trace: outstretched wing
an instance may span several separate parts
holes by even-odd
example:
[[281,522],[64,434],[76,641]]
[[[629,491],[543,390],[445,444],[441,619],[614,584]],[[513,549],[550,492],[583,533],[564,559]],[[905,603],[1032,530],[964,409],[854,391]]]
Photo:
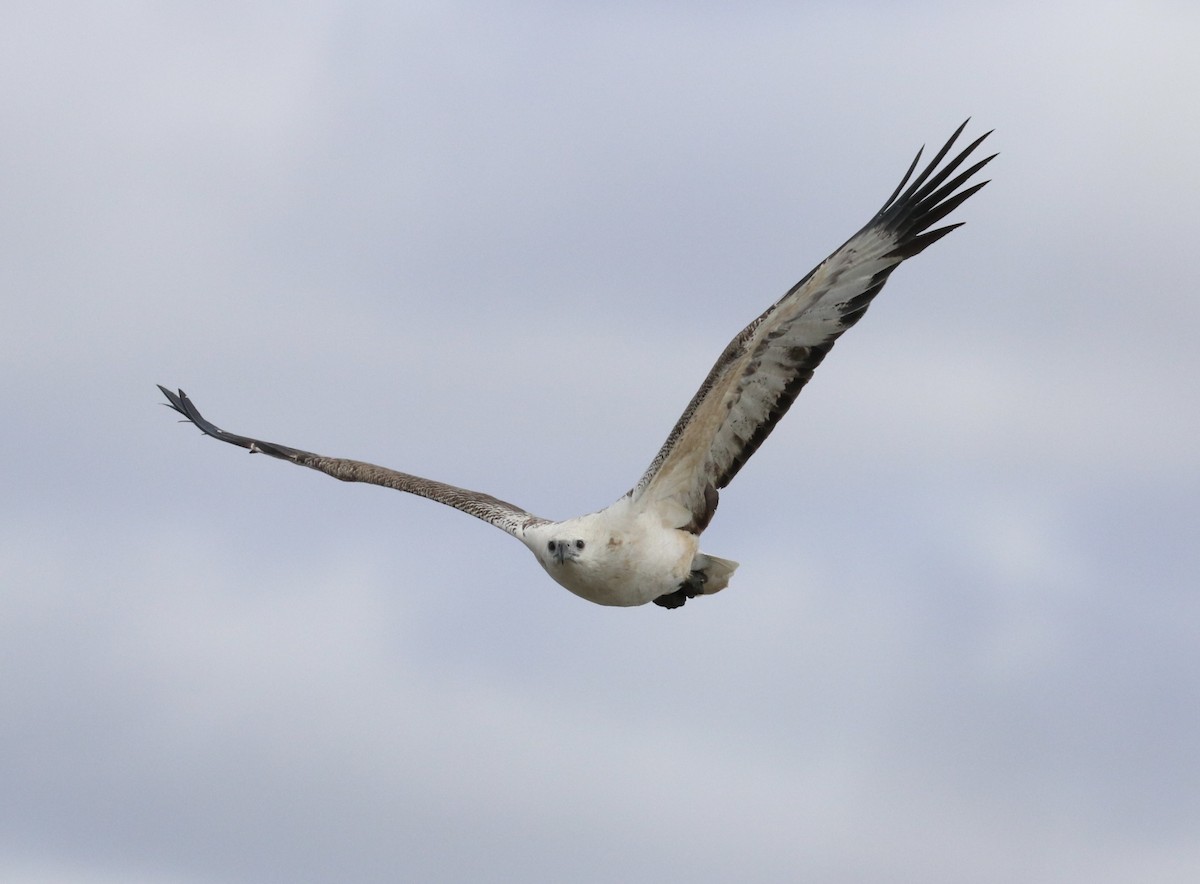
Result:
[[941,164],[966,125],[964,121],[924,170],[909,184],[921,156],[919,151],[901,182],[874,218],[731,341],[686,409],[654,460],[630,494],[643,506],[682,505],[681,527],[698,534],[706,527],[716,507],[719,489],[726,487],[778,423],[840,335],[860,319],[893,270],[904,260],[917,254],[961,224],[929,229],[988,182],[966,184],[995,154],[957,171],[990,132],[975,140],[945,165]]
[[374,484],[418,495],[455,508],[519,537],[524,528],[548,521],[532,515],[520,508],[491,496],[359,461],[324,456],[227,432],[217,427],[202,416],[182,389],[175,393],[158,384],[171,406],[208,436],[247,449],[252,453],[262,453],[316,470],[343,481]]

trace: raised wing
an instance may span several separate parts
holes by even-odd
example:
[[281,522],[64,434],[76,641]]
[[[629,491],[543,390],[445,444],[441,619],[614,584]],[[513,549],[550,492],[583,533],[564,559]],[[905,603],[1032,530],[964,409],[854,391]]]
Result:
[[962,223],[929,229],[988,182],[966,184],[995,154],[957,171],[990,132],[975,140],[947,163],[940,165],[967,124],[963,123],[926,167],[909,183],[921,157],[920,150],[901,182],[874,218],[731,341],[674,427],[660,451],[630,494],[643,506],[681,505],[681,527],[698,534],[706,527],[716,508],[719,489],[725,488],[776,426],[840,335],[860,319],[893,270],[904,260],[917,254]]
[[252,453],[262,453],[316,470],[343,481],[368,483],[407,492],[445,504],[482,520],[518,537],[525,528],[548,521],[532,515],[520,508],[491,496],[359,461],[324,456],[227,432],[205,419],[182,390],[175,393],[158,384],[171,407],[206,434],[216,439],[247,449]]

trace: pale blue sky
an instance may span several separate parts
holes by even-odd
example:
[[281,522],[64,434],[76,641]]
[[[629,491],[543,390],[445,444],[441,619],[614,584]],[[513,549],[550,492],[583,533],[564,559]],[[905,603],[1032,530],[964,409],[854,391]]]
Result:
[[[0,451],[8,465],[0,512],[0,879],[64,884],[433,881],[1193,882],[1200,873],[1200,546],[1195,269],[1200,14],[1182,4],[816,5],[331,4],[17,4],[0,30],[0,236]],[[992,183],[957,213],[967,225],[897,272],[867,318],[840,342],[785,421],[724,495],[704,548],[743,563],[729,590],[676,611],[593,607],[553,584],[510,537],[448,509],[381,489],[349,486],[205,439],[160,405],[155,383],[184,387],[219,426],[326,453],[353,456],[487,491],[555,519],[603,507],[635,482],[727,339],[872,215],[923,142],[935,147],[969,114],[972,133],[995,127]]]

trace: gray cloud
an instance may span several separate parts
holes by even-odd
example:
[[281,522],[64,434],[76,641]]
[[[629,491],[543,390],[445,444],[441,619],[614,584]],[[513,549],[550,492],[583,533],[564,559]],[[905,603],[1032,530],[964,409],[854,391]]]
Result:
[[[1189,281],[1200,116],[1193,107],[1195,12],[1134,7],[829,7],[629,8],[211,5],[196,10],[22,5],[0,39],[0,96],[10,130],[0,147],[0,281],[0,451],[10,466],[0,508],[0,876],[8,880],[189,882],[435,880],[1192,881],[1199,869],[1197,514],[1196,304]],[[156,405],[155,382],[183,386],[218,424],[316,450],[357,456],[489,491],[556,518],[603,506],[634,482],[726,340],[872,214],[922,142],[937,143],[967,114],[995,133],[994,183],[960,210],[967,226],[897,273],[867,319],[842,341],[786,420],[725,495],[705,547],[744,563],[729,591],[678,612],[600,610],[561,592],[505,536],[426,502],[337,482],[215,445]],[[563,385],[581,391],[586,407],[566,413],[547,404]]]

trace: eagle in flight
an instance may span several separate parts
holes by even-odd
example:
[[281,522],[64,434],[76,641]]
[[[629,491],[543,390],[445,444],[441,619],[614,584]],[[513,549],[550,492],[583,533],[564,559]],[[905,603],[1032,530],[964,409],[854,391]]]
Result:
[[635,606],[651,602],[674,609],[693,597],[715,593],[726,587],[738,563],[701,552],[698,540],[717,509],[719,495],[776,426],[840,335],[860,319],[895,268],[962,224],[933,227],[988,182],[970,181],[996,154],[965,165],[989,131],[946,160],[967,122],[962,124],[925,168],[913,177],[921,157],[920,150],[894,192],[870,221],[746,327],[725,348],[635,487],[603,510],[562,521],[544,519],[489,495],[355,460],[327,456],[227,432],[204,418],[184,391],[173,392],[159,385],[169,404],[205,434],[240,447],[314,469],[344,481],[375,484],[414,494],[454,507],[501,529],[524,543],[554,580],[579,597],[605,606]]

